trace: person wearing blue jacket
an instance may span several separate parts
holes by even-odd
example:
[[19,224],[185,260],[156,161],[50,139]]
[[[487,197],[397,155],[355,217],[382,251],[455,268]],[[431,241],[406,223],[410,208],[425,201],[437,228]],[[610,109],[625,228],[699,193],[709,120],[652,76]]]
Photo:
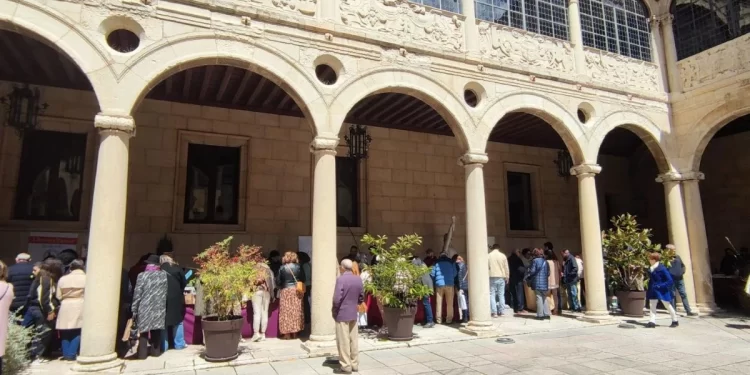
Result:
[[434,281],[436,300],[436,309],[435,320],[437,324],[441,324],[442,321],[443,303],[444,298],[446,303],[446,324],[453,324],[454,302],[456,270],[455,263],[450,259],[446,253],[442,253],[436,263],[432,268],[431,275]]
[[531,264],[527,271],[525,278],[531,289],[535,290],[536,300],[536,320],[549,320],[551,314],[549,305],[549,301],[546,297],[549,289],[549,283],[550,267],[545,258],[543,250],[536,248],[533,251],[533,259]]
[[647,328],[656,328],[656,308],[659,301],[668,309],[672,320],[670,327],[674,328],[679,326],[675,311],[671,304],[673,296],[672,290],[673,288],[673,280],[668,270],[660,261],[661,255],[653,251],[649,256],[649,262],[650,264],[647,297],[649,301],[650,315],[650,319]]
[[15,259],[16,263],[8,268],[9,273],[7,281],[13,286],[15,295],[10,307],[10,311],[14,313],[18,312],[19,316],[24,317],[27,298],[33,282],[34,280],[33,273],[34,265],[31,261],[31,256],[26,253],[19,253]]

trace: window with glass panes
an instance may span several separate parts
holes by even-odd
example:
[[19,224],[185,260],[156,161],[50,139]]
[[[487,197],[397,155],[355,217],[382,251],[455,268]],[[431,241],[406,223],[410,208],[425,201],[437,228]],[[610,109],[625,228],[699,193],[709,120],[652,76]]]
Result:
[[750,32],[750,1],[746,0],[677,0],[672,3],[673,25],[674,35],[678,59],[683,59],[701,52]]
[[583,45],[651,62],[650,30],[648,22],[648,15],[644,4],[638,0],[579,0],[583,41]]
[[475,0],[475,6],[476,18],[483,20],[513,27],[548,36],[564,40],[569,40],[567,9],[567,0]]
[[461,0],[410,0],[410,2],[416,3],[451,12],[456,13],[461,13],[461,5],[460,7]]

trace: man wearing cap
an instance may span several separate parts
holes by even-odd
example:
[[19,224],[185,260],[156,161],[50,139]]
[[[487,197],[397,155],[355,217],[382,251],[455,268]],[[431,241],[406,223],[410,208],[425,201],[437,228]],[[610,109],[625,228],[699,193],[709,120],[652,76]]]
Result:
[[[25,304],[33,281],[33,264],[31,261],[31,256],[27,253],[19,253],[15,260],[16,264],[10,266],[8,270],[8,282],[13,285],[15,297],[12,302],[10,307],[10,311],[15,312],[21,309],[25,308]],[[23,311],[21,311],[19,316],[23,316]]]

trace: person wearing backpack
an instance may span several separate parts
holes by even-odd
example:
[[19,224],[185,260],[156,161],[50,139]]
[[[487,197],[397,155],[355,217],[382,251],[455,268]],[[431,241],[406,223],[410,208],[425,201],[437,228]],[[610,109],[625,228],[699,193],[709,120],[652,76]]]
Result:
[[[676,312],[676,297],[679,292],[683,305],[688,316],[697,316],[698,314],[693,312],[690,307],[686,293],[684,279],[684,275],[686,271],[686,268],[679,255],[676,255],[672,261],[669,268],[669,272],[673,280],[672,291],[673,293],[671,303]],[[675,246],[669,243],[665,248],[673,251],[675,250]]]

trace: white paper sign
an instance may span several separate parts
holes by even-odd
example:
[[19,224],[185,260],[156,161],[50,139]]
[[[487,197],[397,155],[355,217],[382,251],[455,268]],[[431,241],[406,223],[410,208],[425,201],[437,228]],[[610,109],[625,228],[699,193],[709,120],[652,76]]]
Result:
[[298,239],[298,251],[306,253],[311,256],[312,254],[312,237],[310,236],[299,236]]
[[27,252],[31,255],[33,262],[42,261],[45,253],[49,251],[55,254],[59,254],[62,250],[71,249],[76,250],[78,239],[78,233],[65,233],[43,232],[33,232],[29,235]]

